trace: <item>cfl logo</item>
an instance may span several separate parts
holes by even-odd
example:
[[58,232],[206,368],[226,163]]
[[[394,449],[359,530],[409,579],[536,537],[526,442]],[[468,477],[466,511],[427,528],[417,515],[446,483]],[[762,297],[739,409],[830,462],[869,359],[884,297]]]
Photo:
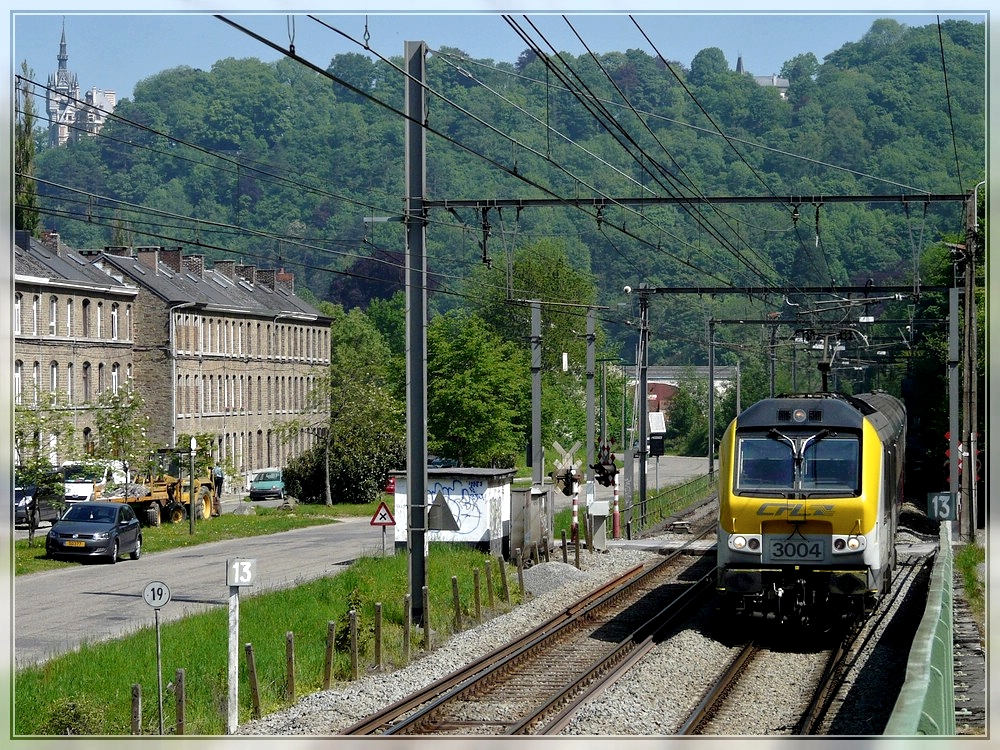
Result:
[[807,512],[805,503],[765,503],[760,506],[757,511],[758,516],[778,517],[786,515],[791,516],[824,517],[834,515],[835,505],[831,504],[820,505],[816,504],[810,504]]

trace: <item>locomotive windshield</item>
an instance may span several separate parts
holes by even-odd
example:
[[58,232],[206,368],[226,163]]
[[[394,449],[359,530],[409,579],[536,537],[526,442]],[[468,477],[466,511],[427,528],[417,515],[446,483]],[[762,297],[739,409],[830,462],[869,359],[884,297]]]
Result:
[[[773,431],[766,435],[744,435],[738,439],[736,491],[742,494],[785,497],[793,493],[853,495],[859,494],[859,441],[855,435],[797,435],[787,436]],[[797,452],[800,458],[797,470]]]

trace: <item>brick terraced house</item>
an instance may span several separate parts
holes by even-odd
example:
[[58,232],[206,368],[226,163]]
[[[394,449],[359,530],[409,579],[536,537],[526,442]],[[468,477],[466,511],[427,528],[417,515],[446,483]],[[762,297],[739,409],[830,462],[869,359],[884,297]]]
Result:
[[[282,439],[282,424],[307,417],[309,393],[329,366],[330,320],[294,294],[294,276],[281,270],[263,269],[220,260],[208,268],[202,255],[185,254],[180,247],[120,247],[75,251],[50,238],[47,246],[18,232],[15,254],[15,319],[19,316],[22,334],[15,334],[15,360],[22,363],[22,393],[25,378],[45,379],[41,372],[54,360],[59,366],[60,386],[82,418],[103,388],[116,387],[128,376],[143,397],[150,417],[150,439],[158,446],[176,446],[179,435],[213,435],[212,454],[239,477],[265,466],[282,466],[315,443],[314,431],[303,428]],[[52,310],[64,317],[55,319],[56,330],[66,326],[64,310],[77,310],[72,331],[55,357],[38,354],[52,326]],[[48,289],[68,285],[59,275],[71,269],[95,287],[61,297]],[[116,310],[117,329],[113,329],[112,310]],[[39,284],[44,273],[48,286]],[[84,351],[102,355],[84,357]],[[84,382],[85,365],[90,379]]]

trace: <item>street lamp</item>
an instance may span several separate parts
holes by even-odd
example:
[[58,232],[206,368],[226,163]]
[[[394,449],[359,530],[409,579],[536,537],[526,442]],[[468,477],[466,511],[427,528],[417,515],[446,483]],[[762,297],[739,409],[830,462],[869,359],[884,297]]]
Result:
[[193,435],[190,440],[189,487],[189,501],[188,505],[189,521],[189,532],[192,536],[195,532],[195,506],[194,483],[194,462],[197,449],[197,443],[196,439]]

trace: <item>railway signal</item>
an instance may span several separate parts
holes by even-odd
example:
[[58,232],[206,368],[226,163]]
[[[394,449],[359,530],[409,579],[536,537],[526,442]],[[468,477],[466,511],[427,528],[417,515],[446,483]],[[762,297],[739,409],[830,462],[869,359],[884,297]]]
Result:
[[603,486],[613,486],[618,470],[613,458],[609,462],[597,463],[590,466],[595,470],[595,480]]

